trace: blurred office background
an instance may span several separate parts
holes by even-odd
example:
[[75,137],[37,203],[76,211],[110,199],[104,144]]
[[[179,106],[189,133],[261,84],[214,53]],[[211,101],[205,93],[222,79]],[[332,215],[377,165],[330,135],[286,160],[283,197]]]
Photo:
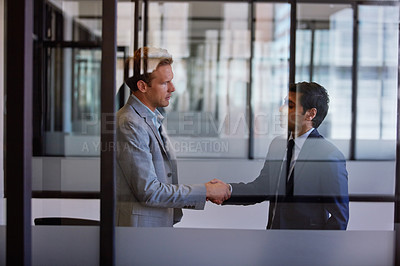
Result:
[[[173,55],[176,91],[173,95],[170,106],[165,108],[166,124],[179,160],[181,183],[200,183],[216,177],[229,182],[254,179],[260,170],[270,142],[273,138],[284,133],[279,120],[279,107],[287,94],[290,68],[290,43],[291,7],[289,3],[257,2],[253,3],[210,1],[149,1],[146,9],[141,5],[135,42],[135,3],[122,1],[118,3],[116,102],[119,108],[129,96],[129,89],[123,86],[124,79],[133,74],[131,59],[135,46],[146,45],[165,48]],[[295,82],[314,81],[326,86],[331,98],[329,114],[319,129],[323,135],[338,146],[348,159],[350,194],[361,197],[369,203],[352,202],[350,229],[379,228],[392,229],[394,201],[386,200],[394,196],[398,70],[399,9],[397,5],[353,4],[337,4],[333,3],[298,3],[296,15],[297,23],[295,38]],[[102,3],[95,1],[52,1],[36,1],[34,65],[33,172],[34,208],[39,216],[54,215],[46,205],[56,201],[56,214],[63,215],[64,209],[57,206],[74,200],[47,199],[64,191],[68,197],[95,198],[90,200],[77,200],[99,206],[95,194],[99,192],[100,172],[99,162],[101,121],[109,115],[100,113],[101,49],[101,27]],[[374,216],[378,223],[372,225],[370,208],[380,212]],[[354,28],[354,8],[358,8],[358,26]],[[267,210],[264,205],[260,210],[265,221]],[[355,223],[357,215],[363,215],[363,223]],[[216,208],[223,210],[231,208],[210,206],[210,210]],[[98,211],[94,211],[91,216],[98,217]],[[354,40],[355,28],[359,37]],[[374,199],[387,201],[373,203]]]
[[[279,128],[278,109],[286,95],[289,79],[291,4],[265,1],[251,4],[239,2],[210,1],[149,1],[146,12],[139,17],[138,47],[142,46],[145,39],[147,45],[166,48],[173,56],[176,88],[171,104],[165,109],[169,133],[175,141],[208,141],[214,149],[215,141],[227,141],[229,152],[221,145],[221,151],[202,149],[194,153],[183,145],[175,145],[180,158],[212,157],[248,159],[263,158],[270,140],[284,132]],[[349,160],[395,160],[395,148],[397,104],[398,28],[399,15],[398,6],[366,4],[357,5],[358,18],[356,43],[353,42],[354,6],[349,4],[316,4],[298,3],[297,8],[297,27],[295,36],[295,81],[316,81],[327,88],[331,96],[330,112],[319,131],[339,146]],[[100,100],[101,26],[101,2],[85,1],[43,1],[41,11],[34,23],[38,39],[35,43],[35,97],[34,152],[36,156],[99,156],[100,152],[92,142],[98,142],[101,128]],[[135,46],[134,3],[122,1],[118,3],[118,44],[117,79],[118,97],[123,90],[124,99],[117,98],[119,104],[123,104],[130,93],[122,85],[125,78],[133,73],[129,62]],[[143,32],[144,19],[148,30]],[[356,115],[352,119],[352,107]]]
[[[166,116],[165,122],[178,157],[180,183],[203,183],[213,178],[219,178],[226,182],[249,181],[258,175],[272,138],[286,133],[279,125],[279,108],[287,94],[289,82],[314,81],[324,86],[329,92],[331,101],[329,112],[319,131],[345,154],[349,174],[350,212],[349,230],[394,230],[394,209],[399,61],[399,4],[395,1],[297,1],[295,14],[288,1],[119,1],[117,8],[117,56],[116,103],[119,109],[129,96],[129,89],[122,84],[133,72],[131,59],[134,49],[144,45],[166,48],[173,56],[174,82],[176,89],[169,106],[161,110]],[[102,75],[101,70],[102,2],[85,0],[35,0],[34,5],[34,57],[33,116],[32,221],[39,217],[73,217],[100,220],[100,133],[110,114],[101,114],[100,85]],[[183,221],[177,227],[265,229],[268,212],[268,202],[248,207],[218,206],[207,203],[205,211],[185,210]],[[5,224],[5,203],[0,211],[0,223]],[[4,47],[4,30],[0,27],[1,38],[0,47]],[[4,54],[1,48],[0,65],[4,71]],[[140,2],[138,15],[135,15],[135,2]],[[293,19],[297,22],[295,31],[290,32]],[[0,182],[0,191],[4,191],[3,175]],[[0,0],[2,12],[5,0]],[[4,12],[0,16],[3,24]],[[3,84],[3,71],[0,77]]]

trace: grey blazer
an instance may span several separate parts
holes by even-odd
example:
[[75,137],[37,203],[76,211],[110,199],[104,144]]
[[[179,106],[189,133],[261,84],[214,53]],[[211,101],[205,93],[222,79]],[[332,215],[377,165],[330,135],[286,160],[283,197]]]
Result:
[[157,130],[147,109],[131,95],[126,104],[117,113],[116,124],[117,130],[117,165],[116,169],[117,191],[116,225],[121,226],[146,227],[171,227],[175,223],[180,221],[182,217],[182,208],[199,209],[204,209],[206,198],[206,189],[204,184],[192,185],[178,185],[178,178],[176,160],[166,132],[162,130],[163,141],[160,137]]

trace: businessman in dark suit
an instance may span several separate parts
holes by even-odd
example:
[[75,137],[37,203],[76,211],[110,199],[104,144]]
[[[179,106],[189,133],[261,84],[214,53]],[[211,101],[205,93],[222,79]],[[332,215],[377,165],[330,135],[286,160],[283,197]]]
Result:
[[230,184],[232,189],[231,197],[223,204],[247,205],[269,200],[270,204],[267,229],[309,229],[346,230],[349,218],[348,181],[345,157],[335,146],[320,135],[317,129],[327,114],[328,110],[329,97],[325,88],[316,83],[301,82],[289,85],[289,94],[286,102],[280,109],[281,113],[287,113],[288,131],[288,136],[275,138],[269,148],[264,166],[259,175],[254,181],[247,183]]

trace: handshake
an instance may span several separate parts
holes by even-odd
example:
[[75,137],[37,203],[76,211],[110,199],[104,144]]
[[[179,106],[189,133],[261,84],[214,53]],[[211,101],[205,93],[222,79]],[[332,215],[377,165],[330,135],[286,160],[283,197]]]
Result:
[[207,190],[206,194],[206,198],[212,202],[216,204],[221,204],[226,200],[230,198],[231,194],[229,185],[218,179],[214,179],[205,184]]

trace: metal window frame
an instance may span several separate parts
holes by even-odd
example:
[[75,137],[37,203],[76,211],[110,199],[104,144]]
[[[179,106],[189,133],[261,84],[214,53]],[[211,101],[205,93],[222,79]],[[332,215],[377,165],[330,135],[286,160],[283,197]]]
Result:
[[250,34],[250,48],[249,71],[249,80],[247,88],[247,96],[246,103],[248,110],[248,128],[249,132],[248,149],[248,159],[252,160],[255,158],[254,153],[254,137],[255,139],[254,132],[254,115],[252,103],[253,70],[254,49],[255,33],[255,14],[254,10],[255,8],[254,1],[249,1],[249,15],[248,19]]
[[[31,194],[32,128],[32,111],[33,35],[33,6],[32,1],[26,0],[7,1],[5,14],[13,14],[6,17],[6,84],[7,102],[12,103],[22,102],[23,104],[11,104],[6,106],[7,113],[13,115],[13,119],[6,119],[6,162],[5,167],[7,202],[7,236],[6,245],[7,264],[31,265]],[[112,120],[102,121],[107,123],[110,133],[102,132],[101,177],[101,214],[100,237],[100,261],[102,265],[115,265],[115,213],[115,151],[107,146],[115,142],[115,117],[111,116]],[[117,1],[103,1],[103,16],[102,73],[108,73],[102,76],[102,113],[114,113],[115,109],[114,93],[115,89],[116,45],[116,11]],[[395,198],[395,213],[394,217],[396,236],[396,254],[395,263],[400,265],[400,239],[399,235],[400,223],[400,118],[398,114],[397,121],[396,177]],[[376,1],[357,1],[341,1],[336,3],[343,3],[384,4]],[[333,1],[300,1],[292,0],[292,5],[298,3],[330,3]],[[397,1],[386,1],[385,5],[398,5]],[[400,79],[398,79],[398,94],[400,94]],[[400,99],[398,99],[398,113],[400,113]],[[250,1],[255,2],[281,2],[279,1]],[[135,10],[135,19],[139,19],[136,13],[136,5]],[[292,11],[292,15],[296,18],[296,13]],[[290,60],[294,60],[292,53]]]
[[7,201],[6,258],[6,265],[32,265],[32,250],[31,246],[32,240],[31,226],[32,154],[32,106],[33,70],[33,1],[27,0],[6,1],[6,50],[5,54],[6,58],[6,93],[7,97],[6,112],[6,147],[5,182]]
[[358,81],[358,48],[359,30],[358,23],[359,25],[358,5],[354,3],[353,8],[353,45],[352,68],[352,79],[351,114],[351,132],[350,143],[349,160],[356,160],[356,147],[357,125],[357,115]]
[[[400,155],[400,99],[398,96],[397,101],[397,119],[396,150],[396,169],[395,192],[395,196],[394,219],[394,228],[396,236],[395,250],[395,265],[400,265],[400,159],[399,161]],[[398,86],[397,95],[400,96],[400,67],[398,69]],[[399,52],[400,50],[400,22],[399,24]],[[399,67],[400,65],[400,53],[398,53],[398,61]],[[400,8],[399,10],[399,18],[400,16]]]
[[116,75],[117,39],[116,33],[117,23],[117,0],[103,0],[102,35],[101,88],[101,122],[102,126],[101,135],[101,146],[102,148],[100,158],[101,162],[101,166],[100,218],[100,265],[115,265],[115,213],[116,191],[116,183],[115,179],[116,173],[116,154],[115,150],[116,140],[115,109],[116,111],[115,97],[116,83],[115,85]]

